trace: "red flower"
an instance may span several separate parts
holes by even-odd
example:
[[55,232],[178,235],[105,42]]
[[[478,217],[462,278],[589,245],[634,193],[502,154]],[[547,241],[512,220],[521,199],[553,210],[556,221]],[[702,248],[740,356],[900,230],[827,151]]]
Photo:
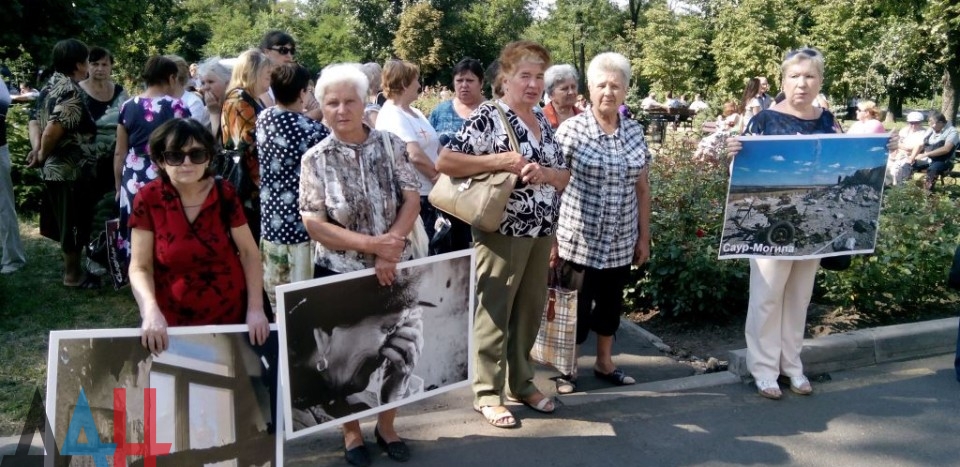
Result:
[[703,229],[699,229],[696,231],[696,235],[699,239],[700,238],[704,237],[705,233]]

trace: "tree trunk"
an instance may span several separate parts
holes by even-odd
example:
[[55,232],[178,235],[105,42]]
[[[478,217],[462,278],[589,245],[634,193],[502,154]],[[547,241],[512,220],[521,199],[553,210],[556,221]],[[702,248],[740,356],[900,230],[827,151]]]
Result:
[[903,111],[903,99],[900,93],[896,91],[889,91],[889,97],[888,108],[884,124],[892,125],[896,118],[901,118]]
[[942,112],[950,122],[954,122],[960,101],[960,92],[957,91],[960,86],[960,70],[951,70],[949,66],[944,72],[943,85],[943,96]]

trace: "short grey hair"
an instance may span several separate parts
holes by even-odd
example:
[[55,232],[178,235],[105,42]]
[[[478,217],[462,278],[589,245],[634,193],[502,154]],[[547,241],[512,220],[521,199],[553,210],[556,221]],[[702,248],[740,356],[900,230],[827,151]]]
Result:
[[544,75],[545,85],[547,94],[551,95],[555,87],[562,82],[571,79],[577,82],[579,77],[576,69],[572,65],[566,64],[560,64],[551,66],[547,69]]
[[222,58],[218,56],[214,56],[203,61],[198,65],[197,74],[202,80],[202,77],[212,73],[222,80],[226,85],[230,80],[232,69],[221,62]]
[[339,63],[327,66],[323,69],[315,86],[315,96],[318,102],[323,103],[323,99],[327,90],[330,86],[342,84],[351,84],[355,89],[359,98],[365,103],[369,87],[369,82],[366,76],[357,63]]
[[591,61],[587,70],[587,80],[589,85],[600,79],[599,75],[603,73],[611,73],[616,72],[622,75],[624,82],[624,86],[629,86],[631,75],[631,66],[630,62],[624,55],[613,52],[607,52],[596,55]]
[[382,75],[382,68],[377,62],[368,62],[360,65],[361,72],[362,70],[368,79],[369,87],[369,92],[373,93],[380,91]]

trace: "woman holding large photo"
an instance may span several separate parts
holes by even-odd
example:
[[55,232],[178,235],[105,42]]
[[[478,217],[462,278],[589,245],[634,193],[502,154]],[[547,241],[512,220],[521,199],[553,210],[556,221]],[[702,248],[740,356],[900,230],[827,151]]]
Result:
[[[369,84],[365,74],[355,65],[341,64],[325,68],[316,85],[315,93],[331,135],[305,153],[301,162],[299,202],[304,225],[311,238],[318,243],[315,256],[314,277],[324,277],[374,267],[380,287],[398,287],[397,263],[413,258],[407,240],[420,210],[419,182],[408,156],[407,144],[394,135],[372,129],[363,122],[365,103]],[[382,338],[389,344],[377,349],[373,361],[387,364],[389,374],[384,380],[400,381],[399,387],[406,386],[419,357],[422,344],[422,324],[418,315],[400,321],[392,320],[390,336]],[[394,429],[395,408],[379,413],[375,435],[378,443],[392,459],[403,462],[410,459],[410,452]],[[345,458],[351,465],[370,465],[370,455],[364,443],[358,421],[343,424]],[[318,357],[340,349],[322,334],[317,335]],[[328,369],[329,357],[317,358],[316,369],[320,373],[340,370]],[[389,389],[398,385],[383,383],[380,401],[392,399]],[[365,355],[358,352],[354,359],[367,359]]]
[[[746,326],[747,358],[748,369],[754,378],[759,395],[772,399],[781,399],[782,393],[776,379],[782,374],[790,378],[790,391],[804,395],[812,394],[811,384],[804,375],[800,354],[802,349],[806,315],[820,259],[786,260],[767,258],[750,259],[750,291]],[[783,74],[782,87],[785,97],[783,101],[753,116],[745,128],[744,135],[789,135],[835,133],[839,132],[838,122],[830,112],[813,105],[823,83],[824,59],[818,50],[805,48],[788,53],[781,66]],[[732,156],[739,151],[741,143],[728,146]]]

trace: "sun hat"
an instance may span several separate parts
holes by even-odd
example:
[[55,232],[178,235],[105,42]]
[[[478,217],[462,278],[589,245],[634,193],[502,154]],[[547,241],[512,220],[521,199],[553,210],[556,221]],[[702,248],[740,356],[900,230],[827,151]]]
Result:
[[923,115],[921,112],[913,111],[908,114],[906,118],[906,121],[910,123],[918,123],[923,121],[924,119]]

